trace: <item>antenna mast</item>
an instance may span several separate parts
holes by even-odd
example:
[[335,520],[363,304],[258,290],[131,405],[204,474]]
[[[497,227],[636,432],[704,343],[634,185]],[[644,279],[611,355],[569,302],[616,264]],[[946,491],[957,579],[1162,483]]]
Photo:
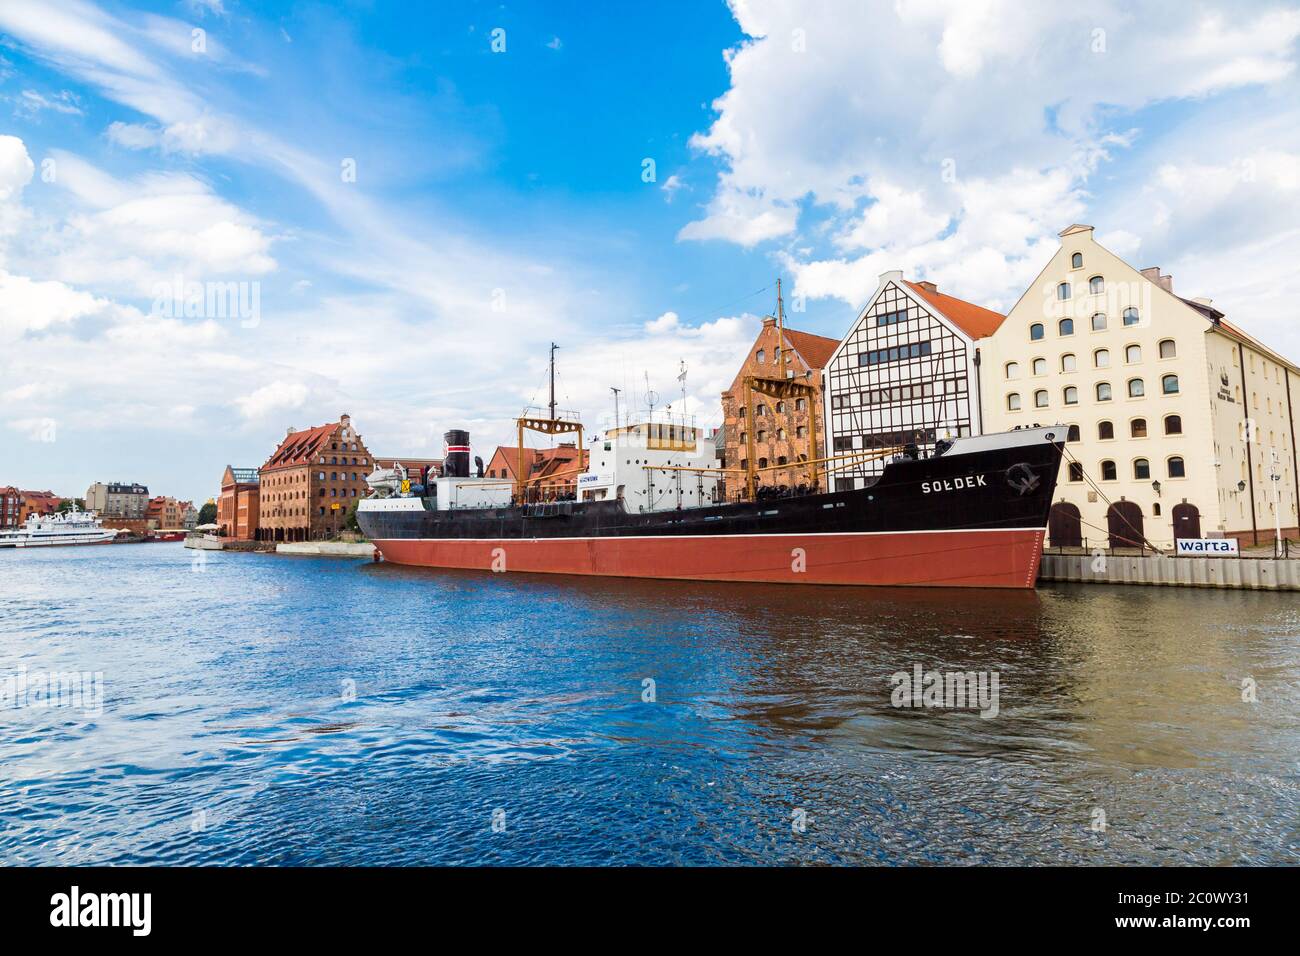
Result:
[[621,389],[614,387],[609,387],[614,396],[615,413],[614,426],[616,432],[619,427],[619,396]]

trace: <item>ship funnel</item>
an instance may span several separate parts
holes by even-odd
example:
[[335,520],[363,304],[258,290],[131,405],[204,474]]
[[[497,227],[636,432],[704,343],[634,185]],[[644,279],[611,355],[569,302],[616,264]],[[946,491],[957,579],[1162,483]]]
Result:
[[443,468],[444,477],[466,478],[470,477],[469,468],[469,457],[470,449],[469,432],[465,430],[454,429],[446,432],[444,437],[447,447]]

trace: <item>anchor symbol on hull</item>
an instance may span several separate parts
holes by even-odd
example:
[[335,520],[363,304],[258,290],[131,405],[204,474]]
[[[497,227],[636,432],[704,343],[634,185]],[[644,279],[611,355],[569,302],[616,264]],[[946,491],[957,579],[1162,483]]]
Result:
[[1008,485],[1022,496],[1029,494],[1038,488],[1041,481],[1028,464],[1022,462],[1012,466],[1006,471],[1006,480]]

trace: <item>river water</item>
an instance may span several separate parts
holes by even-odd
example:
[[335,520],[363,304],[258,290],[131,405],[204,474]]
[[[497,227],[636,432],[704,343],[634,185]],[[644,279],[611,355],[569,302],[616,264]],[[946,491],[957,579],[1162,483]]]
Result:
[[[0,862],[11,864],[1015,864],[1256,864],[1300,862],[1300,601],[1292,594],[1059,585],[1028,593],[766,587],[436,572],[351,560],[187,551],[177,543],[0,552]],[[943,707],[895,707],[897,673],[914,674],[968,672],[997,685],[996,708],[942,698]]]

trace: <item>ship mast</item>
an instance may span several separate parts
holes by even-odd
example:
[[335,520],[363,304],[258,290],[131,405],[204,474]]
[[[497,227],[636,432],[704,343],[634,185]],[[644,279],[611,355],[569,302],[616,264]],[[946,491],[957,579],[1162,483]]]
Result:
[[[564,412],[563,418],[557,414],[555,391],[555,353],[559,346],[553,341],[550,345],[548,417],[543,417],[543,409],[535,407],[526,408],[516,421],[517,431],[516,466],[514,480],[516,502],[521,505],[526,504],[530,480],[526,470],[524,432],[532,431],[554,436],[559,434],[576,433],[576,447],[578,458],[578,470],[581,470],[583,459],[583,427],[575,412]],[[542,495],[542,488],[538,486],[538,496]]]
[[553,341],[550,346],[550,389],[549,394],[550,398],[549,403],[550,418],[554,420],[556,416],[555,383],[555,352],[558,347]]

